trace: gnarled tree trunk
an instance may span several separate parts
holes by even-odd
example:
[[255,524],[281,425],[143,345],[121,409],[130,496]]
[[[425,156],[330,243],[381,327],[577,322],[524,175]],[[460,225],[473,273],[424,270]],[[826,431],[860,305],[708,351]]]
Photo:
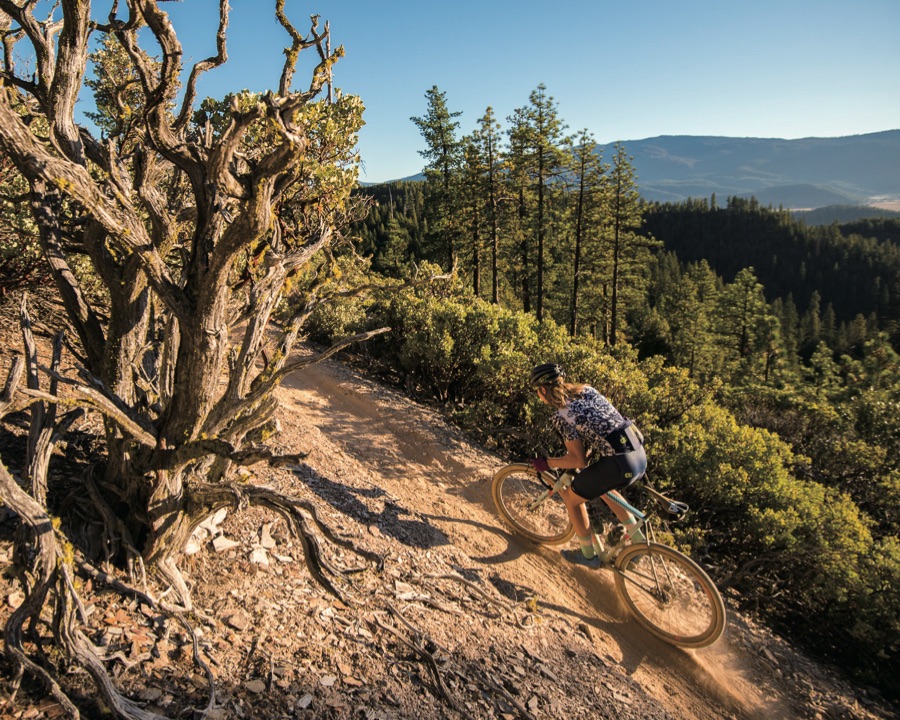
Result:
[[[276,405],[273,392],[287,374],[316,358],[296,359],[290,354],[306,319],[331,291],[327,272],[307,270],[358,213],[349,197],[357,176],[355,145],[363,109],[358,98],[332,93],[332,67],[343,51],[331,48],[329,27],[313,16],[308,34],[300,34],[284,14],[284,0],[275,0],[275,15],[292,43],[276,90],[260,95],[242,93],[195,108],[197,80],[202,73],[226,62],[227,1],[220,0],[216,55],[184,69],[182,48],[169,18],[155,0],[114,1],[107,24],[92,22],[89,0],[62,0],[43,21],[34,16],[35,4],[0,0],[0,32],[4,38],[5,63],[0,76],[0,148],[27,181],[42,248],[77,339],[70,348],[80,363],[79,377],[62,377],[57,367],[41,369],[33,353],[27,358],[27,384],[19,382],[20,364],[12,364],[1,414],[30,406],[33,422],[30,487],[22,490],[0,464],[0,495],[33,528],[29,537],[44,574],[7,634],[7,650],[17,667],[42,675],[55,695],[64,695],[53,679],[26,659],[18,630],[51,597],[64,621],[57,630],[60,645],[93,675],[109,704],[122,717],[151,717],[117,695],[88,641],[78,635],[73,613],[62,610],[77,597],[56,568],[62,531],[47,528],[47,459],[73,415],[57,416],[60,382],[83,405],[104,414],[107,460],[104,472],[85,478],[85,493],[96,505],[121,560],[142,562],[176,590],[176,610],[192,606],[175,561],[196,525],[221,506],[255,502],[285,514],[301,536],[316,532],[310,509],[286,498],[230,482],[237,466],[292,459],[274,456],[264,443]],[[74,104],[85,84],[95,92],[92,118],[103,133],[101,139],[74,122]],[[290,281],[305,289],[303,300],[277,325],[272,317]],[[14,53],[18,42],[29,44],[37,72],[28,78],[17,73]],[[314,60],[308,88],[292,90],[295,65],[309,54]],[[306,543],[307,562],[323,583],[336,592],[321,570],[314,543]],[[75,264],[79,256],[89,261],[94,292],[87,293]],[[146,53],[137,42],[144,27],[157,46]],[[99,70],[93,80],[85,77],[90,59]],[[329,353],[379,331],[338,343]],[[91,35],[99,40],[97,53],[88,55]],[[48,390],[40,389],[40,370],[51,382]],[[106,297],[101,307],[88,299]]]

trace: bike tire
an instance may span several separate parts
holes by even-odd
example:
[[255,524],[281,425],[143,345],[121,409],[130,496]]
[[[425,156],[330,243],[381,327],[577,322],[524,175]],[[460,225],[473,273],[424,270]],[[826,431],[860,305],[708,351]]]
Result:
[[723,633],[725,625],[725,608],[720,593],[703,569],[688,557],[670,547],[656,543],[643,543],[627,547],[615,558],[616,582],[617,588],[637,621],[652,634],[672,644],[687,648],[701,648],[713,644]]
[[531,541],[543,544],[560,544],[569,540],[575,533],[563,501],[557,493],[548,498],[536,509],[530,510],[527,506],[539,497],[547,488],[531,467],[525,464],[512,464],[501,469],[494,476],[492,484],[492,497],[496,508],[502,519],[519,535]]

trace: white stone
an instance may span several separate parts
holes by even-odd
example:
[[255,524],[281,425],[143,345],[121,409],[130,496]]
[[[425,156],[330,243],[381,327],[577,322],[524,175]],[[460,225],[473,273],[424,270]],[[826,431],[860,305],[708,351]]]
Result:
[[272,523],[265,523],[260,530],[260,544],[264,549],[269,550],[273,549],[276,545],[276,542],[271,534]]
[[225,537],[224,535],[219,535],[213,541],[213,546],[216,552],[219,553],[232,549],[240,545],[240,543]]

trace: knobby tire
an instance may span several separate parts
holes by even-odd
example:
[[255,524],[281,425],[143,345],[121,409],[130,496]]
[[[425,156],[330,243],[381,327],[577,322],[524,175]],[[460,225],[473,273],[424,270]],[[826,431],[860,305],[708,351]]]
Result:
[[557,492],[546,500],[537,508],[530,511],[527,506],[538,498],[547,488],[544,482],[537,476],[529,464],[512,464],[501,469],[495,474],[492,484],[492,498],[500,516],[517,534],[533,542],[552,545],[566,542],[573,536],[574,531],[564,503]]
[[688,648],[701,648],[712,644],[721,636],[725,625],[725,608],[720,594],[708,575],[692,560],[670,547],[655,543],[643,543],[627,547],[616,558],[615,563],[617,588],[637,621],[652,634],[677,646]]

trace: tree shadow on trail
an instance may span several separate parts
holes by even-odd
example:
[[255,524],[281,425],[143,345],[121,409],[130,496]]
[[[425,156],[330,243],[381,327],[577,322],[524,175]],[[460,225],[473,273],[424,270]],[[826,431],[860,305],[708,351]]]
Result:
[[[427,549],[450,544],[448,538],[435,526],[422,520],[420,515],[407,509],[382,489],[374,487],[364,488],[349,486],[326,477],[308,465],[302,464],[292,468],[293,474],[320,499],[349,516],[364,526],[375,526],[383,534],[409,547]],[[381,506],[381,511],[373,511],[373,506]]]
[[489,533],[506,541],[506,547],[501,552],[490,555],[469,555],[473,561],[486,565],[503,564],[517,559],[526,553],[528,548],[520,547],[513,541],[517,539],[503,528],[487,524],[463,517],[455,517],[444,515],[427,514],[423,513],[423,517],[432,521],[450,523],[456,526],[467,526],[483,532]]

